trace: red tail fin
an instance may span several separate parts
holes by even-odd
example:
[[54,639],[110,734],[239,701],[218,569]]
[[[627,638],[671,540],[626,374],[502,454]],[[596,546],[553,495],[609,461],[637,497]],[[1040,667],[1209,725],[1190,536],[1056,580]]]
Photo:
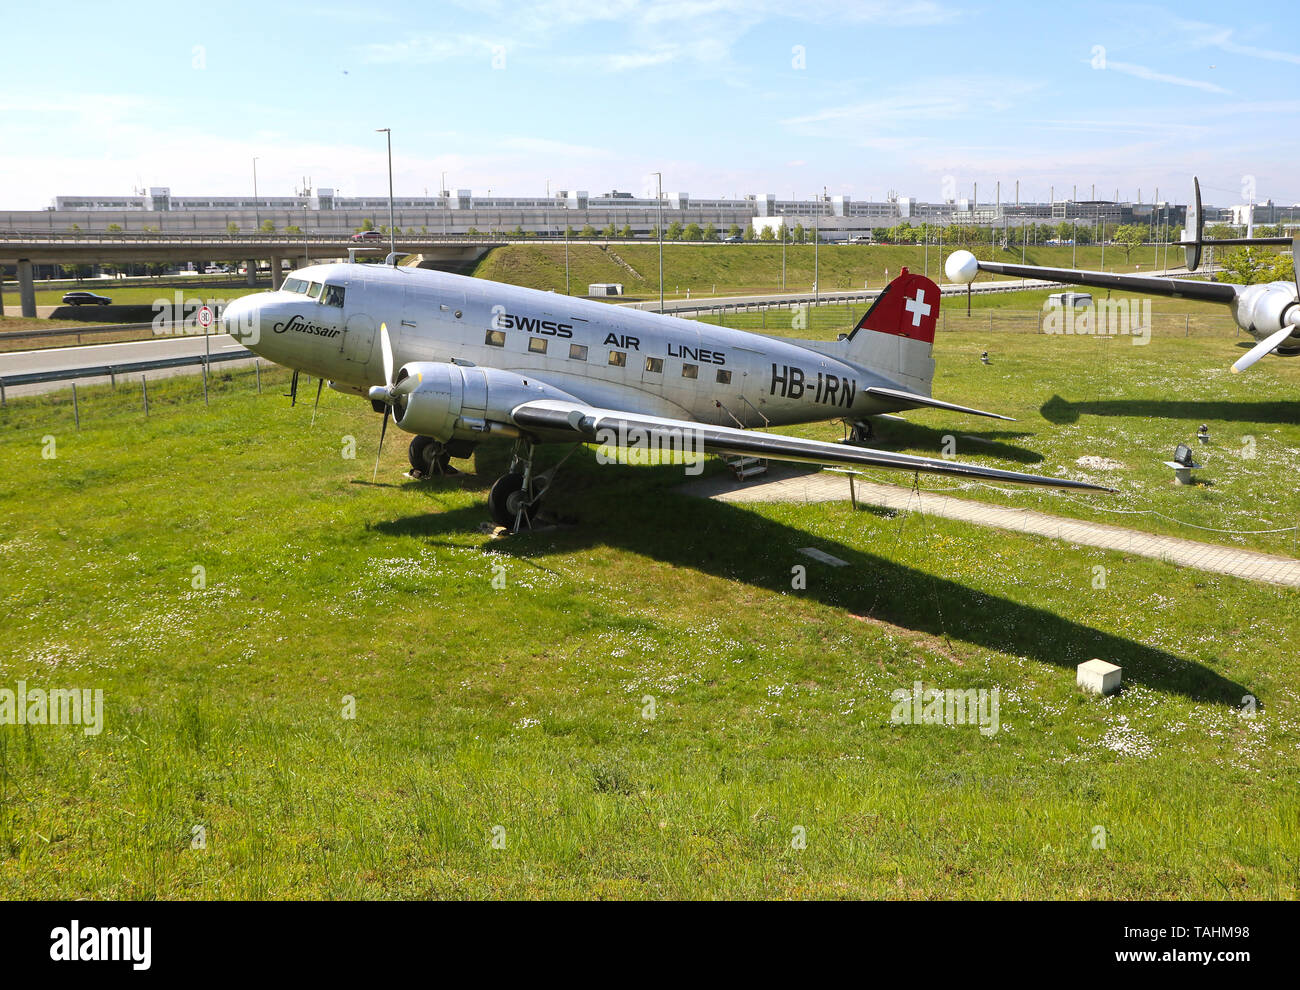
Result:
[[858,323],[850,338],[862,330],[893,334],[932,344],[939,312],[940,294],[938,286],[924,275],[909,273],[906,267],[885,289]]

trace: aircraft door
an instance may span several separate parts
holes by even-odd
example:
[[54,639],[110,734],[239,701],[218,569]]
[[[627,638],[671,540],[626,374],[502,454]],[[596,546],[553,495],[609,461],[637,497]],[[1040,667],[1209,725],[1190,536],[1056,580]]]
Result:
[[345,359],[363,365],[369,362],[374,348],[375,324],[372,318],[362,313],[356,313],[347,318],[341,345],[341,351]]

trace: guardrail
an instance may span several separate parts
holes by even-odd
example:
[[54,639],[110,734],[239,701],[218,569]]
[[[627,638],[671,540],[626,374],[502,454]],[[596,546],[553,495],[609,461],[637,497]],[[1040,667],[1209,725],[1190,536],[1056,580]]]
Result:
[[6,403],[6,389],[26,385],[65,381],[74,382],[81,379],[109,377],[115,387],[117,376],[179,367],[202,366],[205,372],[212,364],[257,358],[256,354],[246,349],[237,352],[214,355],[198,355],[68,369],[0,376],[0,404]]
[[[53,337],[75,335],[79,337],[83,334],[92,336],[100,334],[116,333],[154,328],[154,323],[111,324],[95,324],[83,326],[70,326],[45,329],[8,331],[0,333],[0,341],[30,339],[40,339]],[[169,328],[177,326],[170,323],[165,325]],[[183,324],[188,326],[193,324]]]

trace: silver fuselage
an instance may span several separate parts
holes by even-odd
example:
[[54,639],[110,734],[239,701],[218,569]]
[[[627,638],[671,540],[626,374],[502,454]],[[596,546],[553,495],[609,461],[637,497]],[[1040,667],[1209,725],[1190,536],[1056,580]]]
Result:
[[729,426],[755,427],[842,418],[853,420],[899,407],[865,394],[868,387],[903,388],[906,378],[843,360],[800,343],[604,303],[420,268],[326,263],[299,269],[291,279],[344,289],[342,307],[294,290],[260,293],[232,301],[222,318],[229,330],[265,359],[333,381],[337,388],[362,394],[371,386],[385,383],[378,328],[387,325],[397,366],[416,361],[453,362],[532,375],[594,406]]

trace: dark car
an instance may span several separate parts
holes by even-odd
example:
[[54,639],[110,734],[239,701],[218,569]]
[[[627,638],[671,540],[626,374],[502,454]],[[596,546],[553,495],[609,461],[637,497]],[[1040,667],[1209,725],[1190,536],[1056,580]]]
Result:
[[374,230],[368,230],[352,234],[350,239],[354,241],[368,241],[383,240],[384,236],[380,231]]
[[61,299],[64,304],[76,306],[93,304],[102,305],[107,305],[111,303],[112,298],[87,291],[72,291],[65,294]]

